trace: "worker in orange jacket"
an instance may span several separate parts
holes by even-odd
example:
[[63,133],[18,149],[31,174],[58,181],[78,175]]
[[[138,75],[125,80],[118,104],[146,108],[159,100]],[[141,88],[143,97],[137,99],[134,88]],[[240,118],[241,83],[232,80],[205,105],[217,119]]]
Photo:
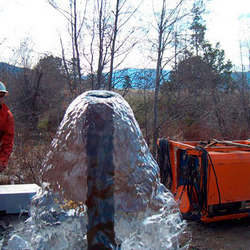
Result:
[[12,113],[4,102],[4,98],[8,93],[8,92],[5,86],[1,81],[0,84],[0,172],[2,172],[6,167],[10,156],[12,151],[14,140],[14,119]]

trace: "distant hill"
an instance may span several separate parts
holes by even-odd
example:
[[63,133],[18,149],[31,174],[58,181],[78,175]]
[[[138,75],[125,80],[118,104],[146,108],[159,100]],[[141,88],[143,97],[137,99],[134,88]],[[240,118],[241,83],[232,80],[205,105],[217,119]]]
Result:
[[[232,74],[232,78],[237,81],[241,80],[242,78],[242,72],[233,72]],[[247,82],[250,86],[250,71],[244,73],[244,77],[246,77]]]
[[14,66],[7,63],[1,62],[0,63],[0,74],[4,72],[11,73],[15,74],[18,73],[22,72],[24,69],[20,67]]
[[[120,89],[127,87],[141,89],[153,89],[155,85],[156,70],[154,69],[144,69],[130,68],[126,68],[124,69],[115,71],[113,80],[115,88]],[[169,76],[170,71],[164,70],[163,72],[163,76],[165,80],[167,80]]]
[[[153,89],[155,84],[156,70],[154,69],[143,69],[129,68],[125,68],[127,69],[117,70],[114,73],[113,83],[114,81],[115,88],[120,89],[127,87],[139,89]],[[233,72],[232,74],[232,78],[236,81],[237,81],[241,80],[242,74],[241,72]],[[168,81],[170,71],[168,70],[164,70],[163,73],[163,78]],[[244,74],[246,78],[249,85],[250,85],[250,72],[245,72]]]
[[[125,87],[133,88],[138,89],[153,89],[155,84],[156,71],[157,70],[148,68],[149,69],[127,68],[123,69],[114,71],[114,75],[113,79],[114,87],[117,89],[121,89]],[[8,64],[9,63],[0,62],[0,76],[4,73],[9,73],[16,74],[21,72],[25,69],[23,68]],[[232,75],[233,79],[237,81],[242,79],[241,78],[242,76],[241,72],[233,72]],[[164,70],[163,73],[163,77],[166,81],[168,79],[170,71],[168,70]],[[245,73],[245,75],[248,83],[250,86],[250,71],[249,71]]]

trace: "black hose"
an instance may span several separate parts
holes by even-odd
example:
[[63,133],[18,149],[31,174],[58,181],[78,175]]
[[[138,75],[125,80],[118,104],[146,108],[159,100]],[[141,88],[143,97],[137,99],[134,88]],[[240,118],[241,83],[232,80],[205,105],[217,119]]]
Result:
[[[173,177],[172,172],[171,164],[170,160],[169,143],[167,139],[163,138],[162,137],[159,141],[159,143],[157,157],[158,155],[157,160],[160,170],[160,174],[161,182],[168,188],[172,187],[171,186]],[[170,178],[170,183],[168,183],[168,181]]]
[[217,189],[219,200],[219,204],[221,204],[221,196],[219,187],[218,180],[216,173],[211,157],[205,148],[198,146],[197,145],[196,149],[202,151],[202,157],[203,175],[203,186],[202,190],[203,200],[203,206],[207,211],[207,176],[208,162],[208,158],[210,162],[212,167],[215,178]]
[[221,204],[221,196],[219,187],[218,180],[214,166],[210,155],[208,154],[209,159],[214,173],[216,183],[218,194],[219,200],[219,204]]

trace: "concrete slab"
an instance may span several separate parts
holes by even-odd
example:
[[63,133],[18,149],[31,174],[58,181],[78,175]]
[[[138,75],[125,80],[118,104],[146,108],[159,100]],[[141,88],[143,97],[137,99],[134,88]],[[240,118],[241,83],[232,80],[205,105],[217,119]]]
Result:
[[6,212],[8,214],[16,214],[22,212],[27,212],[29,209],[32,197],[39,191],[40,187],[36,184],[15,184],[13,185],[0,185],[0,211]]

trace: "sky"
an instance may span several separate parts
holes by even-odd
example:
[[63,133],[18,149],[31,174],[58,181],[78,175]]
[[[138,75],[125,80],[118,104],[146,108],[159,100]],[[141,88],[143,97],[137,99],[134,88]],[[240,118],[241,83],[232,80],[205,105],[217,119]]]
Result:
[[[60,50],[59,35],[61,31],[61,26],[65,19],[48,4],[46,0],[0,0],[0,20],[1,24],[0,35],[0,61],[12,62],[13,58],[13,48],[17,48],[21,42],[27,37],[31,37],[30,47],[39,55],[46,53],[51,53],[60,56]],[[213,43],[220,42],[221,48],[225,50],[226,58],[231,60],[236,65],[241,65],[240,54],[240,41],[248,40],[250,44],[250,0],[209,0],[207,5],[208,13],[205,18],[206,20],[207,31],[206,35],[208,40]],[[249,67],[249,62],[247,57],[243,57],[243,63]]]
[[[250,47],[250,0],[211,0],[208,4],[208,9],[210,13],[206,16],[207,32],[207,37],[209,41],[217,41],[221,43],[221,48],[225,50],[225,53],[228,59],[230,59],[233,63],[237,65],[241,65],[240,54],[240,41],[247,41]],[[246,55],[244,58],[243,64],[248,65],[248,70],[250,70],[249,65],[249,61]],[[243,48],[242,51],[243,54]]]

